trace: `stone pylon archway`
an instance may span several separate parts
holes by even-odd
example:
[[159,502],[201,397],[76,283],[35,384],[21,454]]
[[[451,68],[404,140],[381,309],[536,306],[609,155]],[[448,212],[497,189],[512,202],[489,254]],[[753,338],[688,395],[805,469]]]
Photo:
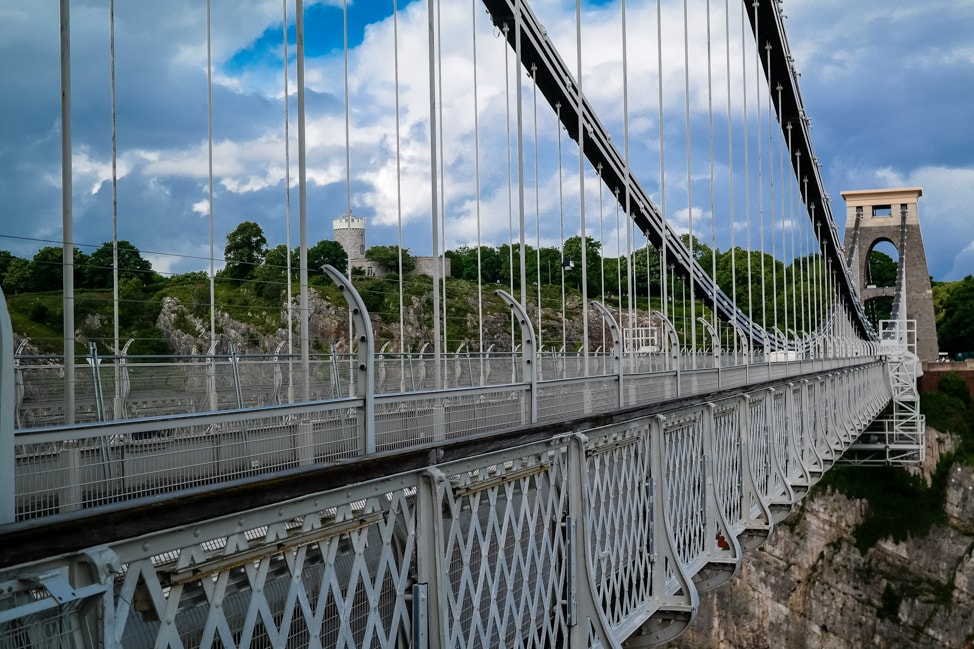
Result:
[[937,361],[939,351],[930,280],[922,238],[918,213],[918,200],[923,191],[919,187],[842,192],[847,212],[844,248],[851,272],[863,301],[887,295],[894,296],[895,289],[891,287],[870,287],[866,282],[866,269],[869,253],[877,243],[889,240],[899,252],[900,271],[905,271],[906,291],[906,317],[917,322],[917,355],[923,361]]

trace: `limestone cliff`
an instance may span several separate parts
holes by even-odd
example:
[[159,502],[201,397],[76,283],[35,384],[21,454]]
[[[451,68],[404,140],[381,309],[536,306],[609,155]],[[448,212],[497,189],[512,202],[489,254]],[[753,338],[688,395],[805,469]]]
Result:
[[[880,541],[861,554],[851,534],[868,513],[869,503],[827,491],[812,496],[775,531],[767,544],[745,556],[741,574],[724,588],[701,596],[701,608],[691,627],[672,647],[739,649],[849,649],[867,647],[899,649],[974,648],[974,467],[955,465],[950,467],[945,500],[946,522],[934,526],[929,534],[895,543],[890,537]],[[935,462],[942,447],[951,448],[948,437],[928,428],[928,456]]]

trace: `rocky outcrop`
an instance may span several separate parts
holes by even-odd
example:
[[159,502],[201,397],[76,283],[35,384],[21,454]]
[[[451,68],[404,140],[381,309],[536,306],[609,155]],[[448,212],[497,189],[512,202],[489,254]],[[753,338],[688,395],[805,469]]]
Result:
[[[826,491],[813,497],[776,529],[768,543],[744,557],[741,574],[726,587],[701,596],[701,607],[690,629],[672,646],[690,648],[757,649],[765,648],[814,649],[858,649],[864,647],[899,649],[974,648],[974,468],[957,465],[950,469],[946,497],[947,523],[934,526],[928,535],[899,542],[886,538],[861,554],[853,542],[852,533],[868,512],[868,503]],[[935,448],[952,447],[942,434],[928,428],[928,435]]]

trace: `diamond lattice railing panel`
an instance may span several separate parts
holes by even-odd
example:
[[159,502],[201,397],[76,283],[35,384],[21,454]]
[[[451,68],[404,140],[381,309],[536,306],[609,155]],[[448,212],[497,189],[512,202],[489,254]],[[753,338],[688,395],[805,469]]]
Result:
[[787,489],[783,480],[785,476],[789,475],[789,467],[790,455],[788,439],[789,435],[789,422],[787,417],[786,404],[787,392],[777,391],[772,395],[772,420],[769,432],[769,439],[772,445],[771,451],[774,455],[780,471],[773,471],[773,484],[772,497],[776,498],[787,493]]
[[749,457],[755,485],[759,495],[764,498],[771,495],[771,463],[769,433],[767,422],[767,410],[766,397],[762,396],[749,401],[749,426],[748,437]]
[[743,477],[743,464],[741,455],[739,406],[735,404],[716,408],[714,412],[714,454],[713,459],[715,487],[720,505],[723,509],[729,525],[736,526],[743,521],[742,511],[743,491],[742,487]]
[[651,581],[653,565],[651,558],[652,511],[650,433],[648,422],[638,422],[613,433],[589,434],[589,445],[586,453],[587,471],[586,490],[589,508],[587,513],[590,544],[590,560],[599,601],[610,626],[615,627],[623,622],[651,597]]
[[838,435],[836,404],[834,389],[834,377],[828,377],[823,381],[821,395],[821,400],[823,431],[829,447],[833,451],[838,451],[841,447],[841,442]]
[[791,408],[789,416],[789,423],[791,427],[794,450],[789,454],[788,477],[794,482],[802,480],[806,468],[810,469],[815,468],[814,456],[810,453],[807,420],[805,410],[804,397],[805,389],[801,383],[790,387],[788,397],[791,401]]
[[120,619],[118,640],[123,647],[167,646],[176,647],[398,647],[408,636],[412,621],[405,594],[411,584],[415,553],[415,528],[412,490],[401,490],[350,503],[328,510],[241,531],[224,537],[205,539],[169,552],[129,562],[116,582],[116,617]]
[[532,455],[451,476],[451,488],[444,491],[441,505],[444,517],[444,547],[440,549],[448,571],[446,610],[440,611],[446,618],[448,646],[466,649],[487,649],[498,646],[541,647],[555,646],[567,636],[567,624],[561,603],[564,598],[566,543],[561,524],[566,507],[565,477],[565,456],[562,451],[542,456]]
[[666,485],[665,502],[669,518],[668,522],[674,539],[679,560],[686,566],[705,553],[706,521],[706,502],[702,420],[703,410],[698,410],[692,414],[676,419],[667,420],[664,427],[664,468],[666,475]]
[[824,389],[824,383],[820,381],[813,381],[808,387],[808,405],[811,421],[813,442],[818,455],[827,461],[831,457],[830,446],[827,435],[826,422],[826,407]]

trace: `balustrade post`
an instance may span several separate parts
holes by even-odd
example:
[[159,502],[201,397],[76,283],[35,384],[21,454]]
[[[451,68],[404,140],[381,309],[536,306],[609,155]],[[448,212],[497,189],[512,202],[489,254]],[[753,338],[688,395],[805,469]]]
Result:
[[[741,544],[745,550],[755,549],[768,539],[773,529],[774,522],[765,495],[761,493],[757,486],[751,459],[751,437],[755,434],[763,434],[763,431],[751,431],[751,418],[750,414],[751,398],[745,394],[739,397],[739,427],[741,443],[742,483],[742,516],[745,527]],[[758,509],[756,517],[753,509]]]
[[362,393],[363,403],[363,413],[360,423],[360,451],[364,454],[373,454],[376,450],[374,399],[375,382],[374,369],[375,348],[374,335],[369,314],[360,295],[349,280],[331,265],[325,265],[321,268],[339,287],[349,307],[358,344],[357,353],[357,384]]
[[564,521],[568,567],[566,571],[567,586],[566,617],[569,627],[569,649],[584,649],[589,647],[589,630],[590,624],[597,640],[606,648],[621,649],[619,644],[609,632],[609,625],[598,599],[591,567],[589,541],[591,537],[586,523],[589,519],[590,506],[587,496],[587,467],[585,451],[587,439],[583,434],[574,434],[568,439],[567,452],[566,490],[568,511]]
[[675,328],[671,321],[664,315],[661,312],[653,310],[652,314],[662,325],[668,341],[668,363],[675,372],[676,382],[676,395],[678,398],[681,394],[681,381],[680,352],[679,339]]
[[[412,604],[414,624],[413,629],[414,641],[421,643],[424,638],[430,647],[446,647],[448,635],[445,612],[448,608],[447,592],[449,581],[442,548],[444,547],[443,490],[450,485],[445,475],[436,467],[431,467],[420,476],[416,497],[416,584],[425,587],[413,591]],[[426,624],[421,624],[424,617]]]
[[521,348],[522,380],[529,386],[528,409],[528,414],[526,418],[531,425],[538,422],[538,409],[537,405],[538,395],[537,360],[536,339],[531,321],[521,304],[505,291],[499,289],[494,293],[502,298],[511,308],[520,326],[522,343]]
[[237,408],[241,409],[244,408],[242,387],[239,369],[239,357],[237,353],[236,344],[230,343],[229,348],[229,361],[231,368],[231,374],[234,385]]
[[312,423],[305,419],[296,423],[295,444],[297,457],[299,466],[309,466],[314,463],[315,454],[314,450],[313,427]]
[[719,494],[717,490],[717,478],[716,405],[708,402],[704,404],[702,421],[705,498],[703,505],[706,515],[706,525],[705,542],[709,558],[708,562],[694,577],[695,585],[700,592],[708,592],[724,585],[739,572],[743,557],[743,550],[728,521],[722,499],[730,494]]
[[92,371],[93,391],[93,396],[95,404],[96,416],[97,421],[102,422],[106,420],[103,396],[103,387],[101,383],[100,365],[101,361],[98,355],[96,343],[90,340],[89,345],[89,355],[87,359]]
[[[810,470],[805,458],[807,447],[807,431],[801,405],[804,400],[805,382],[797,384],[789,383],[787,387],[788,395],[786,402],[786,418],[788,422],[790,451],[792,457],[801,471],[801,482],[796,485],[800,488],[800,493],[796,492],[799,498],[804,497],[812,482]],[[795,392],[795,387],[799,388],[797,398]],[[796,399],[800,402],[796,404]]]
[[[775,411],[776,394],[781,391],[777,388],[767,388],[765,399],[765,421],[770,463],[769,490],[768,498],[775,523],[782,522],[791,512],[794,505],[797,501],[787,475],[787,465],[782,463],[782,455],[787,462],[788,446],[788,430],[782,431],[776,429],[779,421]],[[775,488],[774,481],[776,475],[785,490],[784,500],[774,500],[773,495]],[[787,427],[787,418],[783,424]]]
[[59,513],[65,513],[80,510],[82,501],[81,458],[81,451],[76,440],[62,442],[58,457],[59,461],[58,481],[59,479],[58,495]]
[[617,403],[619,408],[625,407],[624,381],[624,366],[621,355],[623,350],[622,345],[622,338],[620,328],[611,311],[603,304],[597,301],[592,301],[591,304],[600,312],[604,319],[608,322],[612,338],[613,346],[611,353],[611,358],[613,365],[613,372],[616,376],[617,384]]
[[215,356],[216,342],[212,342],[207,354],[207,383],[210,406],[210,411],[216,412],[219,408],[218,398],[216,388],[216,364]]
[[[665,644],[682,634],[693,620],[699,608],[699,594],[693,581],[687,574],[680,560],[672,533],[667,504],[671,497],[666,475],[665,439],[665,416],[658,415],[650,418],[651,453],[650,484],[652,499],[650,546],[647,550],[652,563],[651,591],[657,607],[651,616],[625,643],[626,649],[641,649]],[[671,595],[668,591],[667,583],[671,578],[678,584],[677,591]]]
[[126,404],[131,388],[131,379],[129,373],[127,362],[127,356],[129,348],[135,339],[129,339],[118,353],[116,358],[115,375],[115,395],[113,399],[113,419],[118,420],[127,418],[127,408]]
[[0,470],[0,525],[15,522],[15,477],[16,465],[14,435],[14,413],[16,409],[14,383],[14,361],[13,356],[14,348],[12,327],[3,292],[0,288],[0,459],[5,465]]

